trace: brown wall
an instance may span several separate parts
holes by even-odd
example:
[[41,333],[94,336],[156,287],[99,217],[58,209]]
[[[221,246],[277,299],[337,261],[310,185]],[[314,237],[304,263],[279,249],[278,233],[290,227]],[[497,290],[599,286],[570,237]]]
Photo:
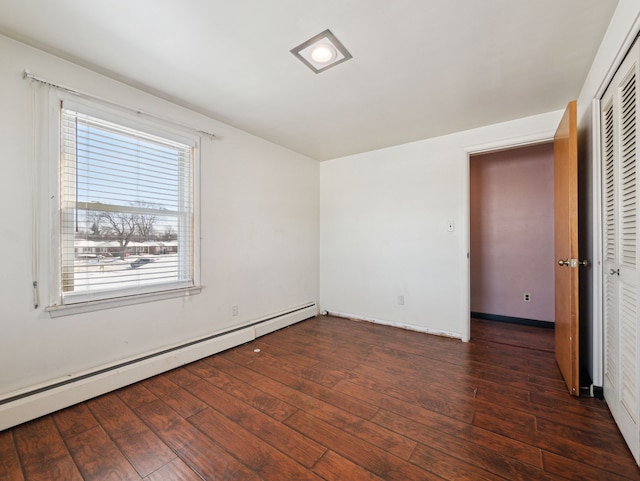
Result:
[[[553,223],[553,144],[544,144],[511,150],[474,156],[470,162],[470,242],[471,296],[470,303],[472,312],[546,321],[554,321],[554,254]],[[523,302],[523,293],[531,293],[531,302]]]

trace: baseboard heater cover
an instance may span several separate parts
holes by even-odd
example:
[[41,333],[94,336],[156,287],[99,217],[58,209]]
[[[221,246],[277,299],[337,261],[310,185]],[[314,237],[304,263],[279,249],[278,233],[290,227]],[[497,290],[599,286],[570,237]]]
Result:
[[0,431],[75,404],[123,387],[248,342],[274,331],[318,315],[317,303],[313,302],[263,318],[233,329],[208,336],[153,353],[105,367],[70,378],[9,394],[0,400]]

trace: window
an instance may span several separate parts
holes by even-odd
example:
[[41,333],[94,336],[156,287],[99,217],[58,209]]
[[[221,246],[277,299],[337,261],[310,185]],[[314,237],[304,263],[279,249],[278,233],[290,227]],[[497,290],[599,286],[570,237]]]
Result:
[[153,293],[168,293],[197,286],[196,271],[195,213],[196,209],[195,181],[197,139],[148,121],[71,101],[62,101],[60,112],[60,154],[59,227],[57,290],[53,304],[65,306],[96,301],[146,296]]

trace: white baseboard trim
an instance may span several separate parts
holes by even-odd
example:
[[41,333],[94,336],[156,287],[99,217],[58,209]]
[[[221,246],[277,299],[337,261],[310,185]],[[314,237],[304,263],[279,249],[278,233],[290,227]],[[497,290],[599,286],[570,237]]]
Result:
[[58,410],[120,388],[231,348],[251,341],[258,337],[317,315],[318,309],[315,301],[295,308],[258,319],[233,330],[194,340],[172,348],[144,355],[137,358],[98,368],[89,372],[79,374],[73,379],[58,380],[7,394],[0,399],[0,431]]
[[435,335],[457,339],[462,339],[461,334],[447,331],[428,328],[423,326],[419,326],[393,321],[383,320],[361,316],[352,314],[333,311],[322,311],[332,316],[339,317],[389,326]]

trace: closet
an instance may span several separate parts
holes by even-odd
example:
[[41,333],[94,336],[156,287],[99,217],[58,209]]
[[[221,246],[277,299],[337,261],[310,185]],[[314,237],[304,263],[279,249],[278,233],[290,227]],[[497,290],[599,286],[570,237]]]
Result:
[[640,47],[637,39],[617,72],[601,100],[602,217],[603,303],[604,343],[604,380],[603,385],[605,399],[619,427],[637,462],[640,463],[640,452],[639,359],[638,310],[639,280],[637,239],[638,217],[638,189],[637,134],[639,106],[639,80]]

